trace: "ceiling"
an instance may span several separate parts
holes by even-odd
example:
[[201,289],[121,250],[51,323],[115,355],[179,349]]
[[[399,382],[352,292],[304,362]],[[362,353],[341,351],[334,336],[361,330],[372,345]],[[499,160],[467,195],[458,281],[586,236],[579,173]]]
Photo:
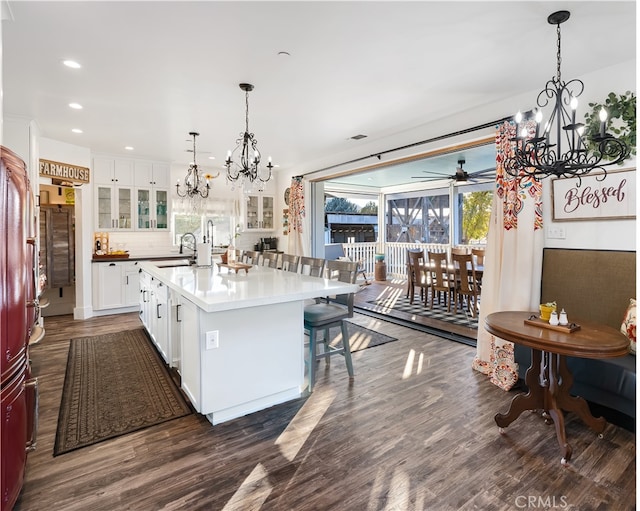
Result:
[[[635,59],[636,2],[550,2],[365,1],[287,2],[142,1],[100,2],[12,1],[3,5],[7,20],[2,23],[4,113],[36,120],[44,137],[89,148],[93,151],[188,164],[191,159],[189,131],[198,131],[198,163],[206,168],[218,169],[244,127],[245,97],[238,84],[246,81],[256,87],[249,97],[249,126],[263,155],[271,155],[280,172],[304,174],[416,142],[410,134],[438,120],[540,87],[555,74],[555,29],[546,22],[547,15],[558,9],[570,9],[572,18],[562,27],[563,76],[579,76],[603,67]],[[339,181],[378,186],[411,182],[413,176],[436,172],[454,173],[460,154],[456,152],[431,161],[412,162],[407,168],[389,167],[355,177],[342,177]],[[465,170],[471,172],[491,165],[493,148],[467,150]],[[65,59],[77,60],[83,68],[70,70],[60,63]],[[82,111],[68,108],[70,101],[84,105]],[[488,122],[513,112],[497,112]],[[72,127],[84,130],[82,134],[71,133]],[[362,140],[351,139],[358,134],[368,135]]]

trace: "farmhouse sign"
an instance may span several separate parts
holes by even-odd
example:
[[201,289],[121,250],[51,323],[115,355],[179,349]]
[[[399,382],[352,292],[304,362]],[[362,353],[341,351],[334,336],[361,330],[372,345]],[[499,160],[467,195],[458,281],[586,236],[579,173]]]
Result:
[[556,179],[552,181],[552,187],[553,221],[620,219],[636,217],[636,193],[635,168],[627,170],[607,173],[604,179],[602,173],[583,176],[580,184],[576,178]]
[[63,163],[43,159],[39,159],[39,172],[40,176],[48,177],[76,183],[90,183],[90,168]]

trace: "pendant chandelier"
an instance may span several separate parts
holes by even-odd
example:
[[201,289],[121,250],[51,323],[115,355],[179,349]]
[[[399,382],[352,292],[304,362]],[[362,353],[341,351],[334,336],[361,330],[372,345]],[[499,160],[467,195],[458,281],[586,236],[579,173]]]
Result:
[[210,189],[210,180],[218,176],[212,176],[209,174],[204,174],[199,170],[196,159],[196,138],[200,134],[196,132],[189,132],[189,135],[193,137],[193,149],[188,151],[193,152],[193,161],[190,165],[185,176],[183,185],[181,185],[179,179],[176,185],[176,192],[179,197],[188,197],[193,199],[200,198],[204,199],[208,197]]
[[249,130],[249,102],[248,100],[249,92],[253,90],[254,86],[247,83],[242,83],[238,85],[245,93],[246,114],[245,117],[245,130],[236,141],[236,147],[233,151],[228,151],[225,163],[227,170],[227,179],[233,183],[239,181],[244,185],[251,185],[256,181],[258,182],[260,191],[262,191],[264,184],[271,179],[273,167],[270,156],[266,166],[260,168],[261,155],[257,147],[257,140],[253,134]]
[[600,121],[599,132],[587,140],[584,123],[576,122],[577,99],[584,90],[584,83],[577,78],[564,83],[561,74],[561,34],[560,25],[569,19],[570,11],[558,11],[548,16],[548,23],[557,26],[557,65],[556,76],[547,82],[546,86],[537,97],[537,107],[532,113],[536,123],[528,122],[519,111],[515,118],[516,125],[515,148],[514,155],[505,161],[505,171],[513,177],[520,179],[527,177],[539,180],[550,176],[561,177],[580,177],[595,169],[603,171],[601,180],[607,176],[604,166],[620,163],[628,156],[629,150],[626,144],[606,132],[607,122],[607,112],[603,108],[599,115]]

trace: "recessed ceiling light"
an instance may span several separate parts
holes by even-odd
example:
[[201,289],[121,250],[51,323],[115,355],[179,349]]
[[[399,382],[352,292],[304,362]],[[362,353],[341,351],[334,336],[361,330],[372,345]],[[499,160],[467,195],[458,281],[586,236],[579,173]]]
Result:
[[78,62],[71,60],[65,60],[61,63],[69,68],[78,69],[82,67]]
[[80,109],[84,108],[78,103],[69,103],[69,105],[68,106],[73,109]]
[[215,159],[215,156],[209,156],[208,159],[213,160]]
[[125,146],[125,150],[132,151],[135,149],[131,146]]
[[77,128],[73,128],[71,131],[74,133],[80,134],[83,133],[83,130]]

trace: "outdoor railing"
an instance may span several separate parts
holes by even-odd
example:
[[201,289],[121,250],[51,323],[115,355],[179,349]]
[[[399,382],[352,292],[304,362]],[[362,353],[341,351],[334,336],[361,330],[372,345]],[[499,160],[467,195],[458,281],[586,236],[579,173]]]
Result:
[[[384,244],[384,252],[387,278],[402,279],[407,279],[407,249],[422,249],[425,255],[427,250],[438,252],[446,252],[449,258],[451,254],[451,244],[388,242]],[[375,255],[380,251],[380,244],[376,242],[367,242],[363,243],[342,243],[345,255],[354,261],[360,261],[367,275],[374,276],[375,260]],[[456,247],[465,248],[484,248],[484,246],[474,245],[456,245]]]

